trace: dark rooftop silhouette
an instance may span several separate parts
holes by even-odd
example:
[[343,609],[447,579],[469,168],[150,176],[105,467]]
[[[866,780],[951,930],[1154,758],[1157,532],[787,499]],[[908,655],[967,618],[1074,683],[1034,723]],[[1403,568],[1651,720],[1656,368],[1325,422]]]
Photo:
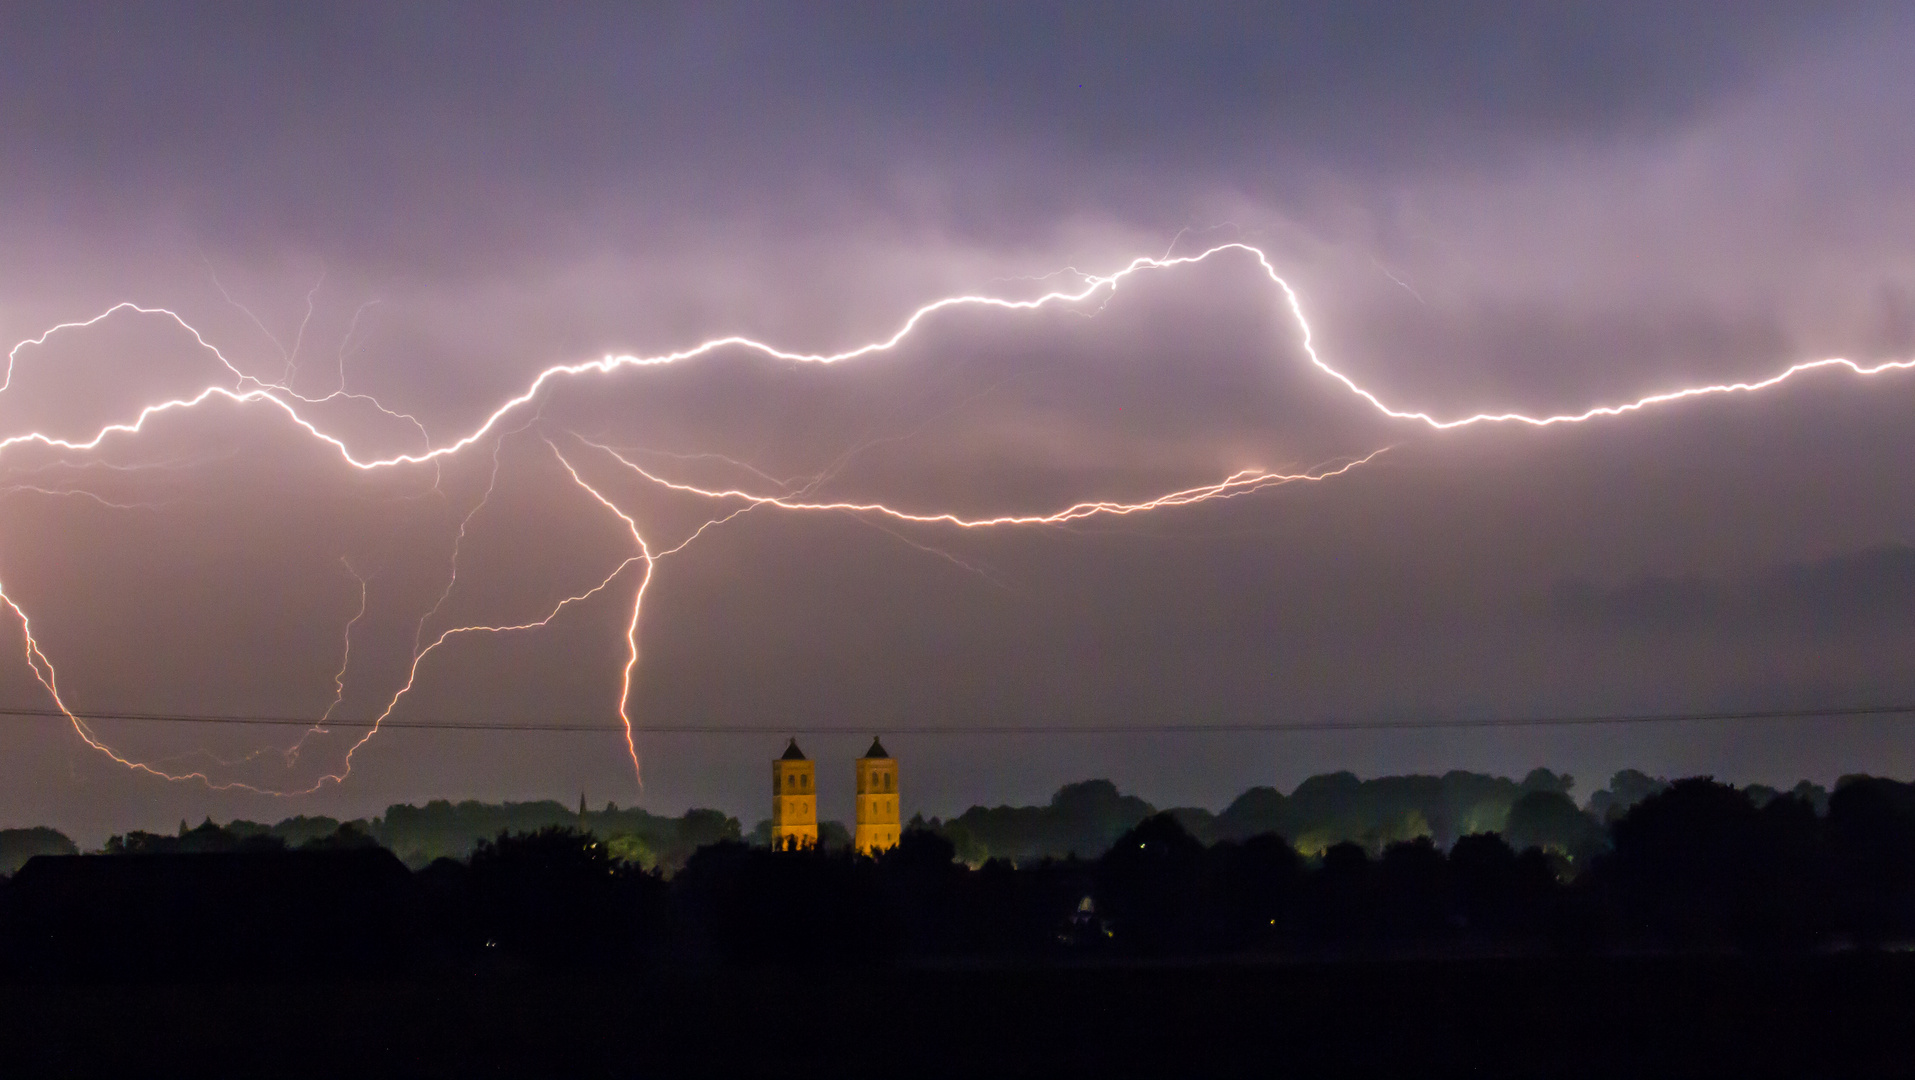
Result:
[[781,755],[781,760],[807,760],[793,737],[790,741],[786,751]]
[[870,759],[882,758],[887,759],[891,757],[882,745],[878,738],[874,736],[873,742],[870,748],[864,756],[865,758]]

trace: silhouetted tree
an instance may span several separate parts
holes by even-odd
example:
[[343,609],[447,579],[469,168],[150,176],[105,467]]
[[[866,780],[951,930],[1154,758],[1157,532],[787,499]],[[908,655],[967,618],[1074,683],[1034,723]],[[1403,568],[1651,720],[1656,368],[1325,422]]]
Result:
[[[663,817],[637,808],[620,808],[608,803],[603,810],[585,810],[553,800],[497,803],[432,801],[423,806],[393,804],[369,831],[410,865],[420,867],[439,857],[467,858],[480,842],[503,833],[530,833],[555,826],[581,829],[603,838],[632,837],[655,857],[656,866],[674,870],[699,846],[739,835],[737,821],[713,810],[692,810],[680,818]],[[288,837],[289,842],[300,842],[308,836]],[[289,825],[283,821],[275,832]]]
[[1213,835],[1220,840],[1245,840],[1258,835],[1280,833],[1285,824],[1283,816],[1285,796],[1273,787],[1253,787],[1244,792],[1228,805],[1212,824]]
[[973,807],[944,824],[944,833],[955,843],[959,856],[974,864],[995,856],[1019,861],[1071,856],[1094,858],[1107,850],[1116,838],[1156,810],[1148,803],[1135,797],[1122,795],[1111,781],[1099,779],[1067,785],[1056,792],[1047,807]]
[[1871,943],[1915,934],[1915,785],[1870,777],[1844,777],[1828,800],[1827,827],[1843,893],[1843,920],[1860,940]]
[[1755,834],[1752,839],[1753,891],[1744,898],[1733,929],[1742,945],[1763,948],[1794,947],[1812,944],[1834,931],[1840,914],[1839,881],[1829,839],[1828,823],[1818,816],[1812,802],[1792,794],[1780,794],[1758,808]]
[[1526,774],[1520,785],[1525,792],[1549,792],[1566,796],[1574,787],[1574,777],[1565,773],[1556,773],[1549,769],[1538,767]]
[[675,905],[696,954],[738,965],[834,965],[867,963],[893,954],[896,935],[877,881],[875,862],[844,850],[809,849],[781,853],[728,840],[697,851],[671,882]]
[[659,929],[664,888],[659,878],[614,860],[595,837],[564,827],[551,827],[527,834],[501,834],[496,840],[481,843],[470,860],[470,877],[479,929],[497,947],[538,962],[571,965],[632,963]]
[[[340,830],[342,824],[339,820],[326,816],[299,816],[283,819],[271,827],[270,832],[291,848],[298,848],[310,841],[332,836]],[[374,835],[369,822],[361,820],[351,823],[358,829],[368,835]]]
[[1201,807],[1174,807],[1160,812],[1173,818],[1186,833],[1201,844],[1207,845],[1216,839],[1215,828],[1218,817],[1215,813]]
[[1621,816],[1642,800],[1667,788],[1668,781],[1650,776],[1634,769],[1623,769],[1614,774],[1609,781],[1608,787],[1593,794],[1588,803],[1587,812],[1601,822],[1608,823]]
[[906,828],[896,846],[878,856],[880,880],[906,950],[919,955],[946,955],[958,952],[962,944],[960,929],[965,868],[955,861],[955,848],[950,840],[925,828]]
[[1389,936],[1400,938],[1430,939],[1446,935],[1461,924],[1461,915],[1454,910],[1447,860],[1427,836],[1394,843],[1386,848],[1378,864],[1377,887],[1380,891],[1379,903],[1380,931]]
[[1031,956],[1058,950],[1078,936],[1073,917],[1087,897],[1095,900],[1094,866],[1075,859],[1048,859],[1015,867],[1006,859],[993,859],[964,877],[962,935],[975,955],[986,957]]
[[301,850],[343,850],[377,848],[382,845],[358,822],[347,822],[339,825],[331,834],[310,838],[300,845]]
[[1095,878],[1099,906],[1120,946],[1143,953],[1163,953],[1192,937],[1205,849],[1169,813],[1161,813],[1147,818],[1118,838],[1096,865]]
[[1611,825],[1615,852],[1599,866],[1605,885],[1613,889],[1626,926],[1671,946],[1706,946],[1739,943],[1765,946],[1806,940],[1826,930],[1831,901],[1820,822],[1807,802],[1782,796],[1759,811],[1741,791],[1708,778],[1682,779],[1643,800]]
[[1810,804],[1818,816],[1826,816],[1829,811],[1830,792],[1825,788],[1808,780],[1802,780],[1788,793]]
[[1532,847],[1519,854],[1495,832],[1461,837],[1448,854],[1448,863],[1467,934],[1480,940],[1527,939],[1546,930],[1545,919],[1561,886],[1543,851]]
[[278,837],[246,826],[252,823],[242,823],[239,829],[231,831],[214,823],[208,818],[200,826],[181,829],[176,836],[135,831],[110,837],[103,850],[109,855],[171,854],[259,853],[285,850],[286,844]]
[[1567,795],[1555,790],[1533,790],[1512,804],[1503,836],[1518,850],[1535,847],[1562,854],[1577,863],[1599,852],[1606,846],[1603,829],[1594,819],[1577,808]]
[[1210,945],[1225,950],[1272,947],[1279,938],[1294,932],[1304,875],[1303,860],[1287,841],[1274,833],[1263,833],[1238,842],[1224,841],[1212,846],[1206,856],[1207,899],[1203,930]]
[[419,943],[422,956],[432,968],[464,971],[499,966],[511,960],[509,953],[501,954],[497,937],[492,936],[480,913],[474,892],[472,870],[467,862],[441,857],[414,873],[421,909],[426,912],[426,937]]
[[78,853],[78,847],[65,835],[51,828],[32,828],[0,830],[0,878],[16,872],[28,859],[38,855],[69,855]]
[[1352,841],[1345,841],[1326,849],[1319,864],[1308,879],[1305,932],[1308,938],[1332,944],[1353,942],[1371,936],[1376,928],[1375,868],[1364,847]]

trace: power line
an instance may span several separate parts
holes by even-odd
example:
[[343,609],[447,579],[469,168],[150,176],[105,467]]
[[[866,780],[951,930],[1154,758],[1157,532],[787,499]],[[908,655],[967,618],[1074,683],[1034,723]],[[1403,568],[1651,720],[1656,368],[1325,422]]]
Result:
[[[1416,718],[1195,723],[1089,724],[1039,723],[973,726],[947,724],[889,728],[901,735],[961,736],[1258,733],[1476,729],[1906,716],[1915,715],[1915,703],[1860,706],[1674,713],[1647,713],[1461,718]],[[83,710],[72,715],[83,721],[284,726],[365,729],[374,726],[368,721],[328,721],[322,725],[312,719],[251,714],[205,714]],[[519,721],[386,720],[379,729],[517,732],[624,733],[623,725],[569,721],[538,723]],[[872,725],[825,724],[764,725],[664,723],[635,725],[636,733],[777,736],[793,734],[871,734]],[[67,719],[67,715],[54,708],[0,708],[0,717],[15,719]]]

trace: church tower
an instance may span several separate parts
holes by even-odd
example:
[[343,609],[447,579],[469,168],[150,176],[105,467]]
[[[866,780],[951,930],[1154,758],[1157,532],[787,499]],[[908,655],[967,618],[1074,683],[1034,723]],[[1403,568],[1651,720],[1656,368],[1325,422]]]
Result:
[[772,846],[774,850],[797,850],[815,846],[818,841],[814,763],[805,757],[793,737],[782,757],[772,763],[773,794],[772,831]]
[[856,829],[853,848],[862,853],[874,855],[896,846],[900,835],[900,815],[897,788],[897,763],[875,738],[866,755],[856,760]]

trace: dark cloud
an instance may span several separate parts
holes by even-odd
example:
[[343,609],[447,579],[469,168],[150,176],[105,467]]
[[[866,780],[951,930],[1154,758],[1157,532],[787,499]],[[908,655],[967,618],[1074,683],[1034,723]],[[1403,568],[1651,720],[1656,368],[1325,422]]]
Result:
[[0,152],[11,162],[10,197],[40,208],[30,227],[87,230],[95,220],[178,214],[203,244],[286,244],[410,266],[454,247],[562,249],[604,240],[608,228],[636,239],[670,232],[688,220],[922,213],[924,198],[967,231],[999,235],[1107,203],[1166,211],[1166,184],[1200,191],[1218,184],[1277,192],[1326,167],[1389,175],[1445,163],[1477,165],[1537,140],[1605,140],[1672,127],[1776,63],[1864,16],[1866,9],[1792,3],[1697,5],[1287,3],[1263,5],[830,5],[571,5],[562,15],[510,5],[336,5],[242,11],[202,4],[14,6],[0,41]]
[[1645,574],[1606,588],[1583,578],[1557,584],[1550,604],[1555,615],[1569,622],[1641,632],[1674,632],[1732,638],[1753,635],[1822,639],[1915,631],[1915,549],[1899,542],[1810,561],[1790,561],[1758,572],[1727,579],[1695,575],[1679,577]]

